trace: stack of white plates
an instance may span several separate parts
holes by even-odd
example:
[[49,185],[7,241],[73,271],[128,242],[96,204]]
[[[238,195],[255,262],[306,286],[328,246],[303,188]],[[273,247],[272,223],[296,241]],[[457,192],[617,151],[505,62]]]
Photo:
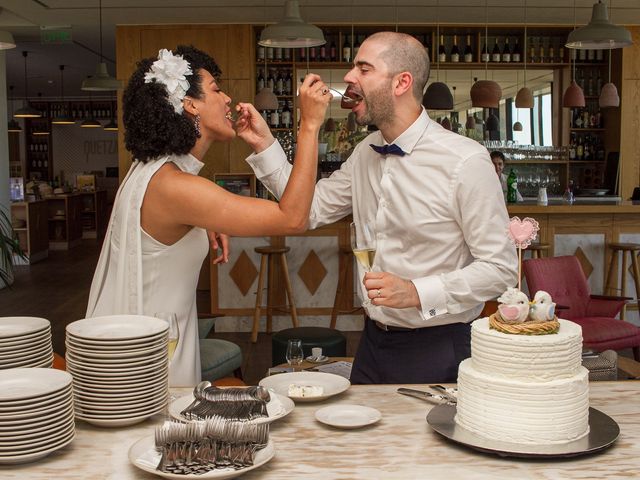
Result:
[[22,463],[37,460],[67,445],[73,440],[75,433],[72,387],[72,377],[66,372],[54,369],[32,368],[17,368],[0,371],[0,464]]
[[44,318],[30,317],[0,317],[0,369],[4,369],[24,367],[36,367],[51,368],[53,360],[53,354],[51,338],[51,329],[50,322]]
[[168,324],[163,320],[151,317],[132,315],[116,315],[79,320],[66,326],[66,355],[67,369],[73,376],[73,386],[76,417],[95,425],[116,427],[135,424],[159,412],[166,406],[168,399]]

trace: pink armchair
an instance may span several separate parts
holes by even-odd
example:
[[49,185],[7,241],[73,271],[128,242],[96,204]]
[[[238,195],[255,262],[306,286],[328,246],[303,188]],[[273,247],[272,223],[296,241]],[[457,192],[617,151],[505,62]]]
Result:
[[599,351],[632,348],[635,360],[640,362],[640,329],[628,322],[614,318],[620,311],[628,298],[592,295],[584,273],[576,256],[561,256],[526,260],[523,263],[523,271],[532,297],[538,290],[548,291],[556,303],[568,307],[559,312],[562,318],[578,323],[582,326],[583,346]]

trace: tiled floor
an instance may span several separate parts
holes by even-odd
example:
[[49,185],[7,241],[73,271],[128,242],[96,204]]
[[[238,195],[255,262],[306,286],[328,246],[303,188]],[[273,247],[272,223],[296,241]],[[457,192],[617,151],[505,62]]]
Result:
[[[64,355],[64,338],[66,325],[78,319],[84,318],[92,276],[99,256],[99,244],[94,240],[84,240],[81,245],[68,251],[51,251],[48,259],[29,266],[16,267],[15,283],[11,288],[0,290],[0,316],[36,316],[51,320],[54,351]],[[270,336],[260,333],[257,344],[250,343],[250,332],[232,333],[212,333],[208,336],[227,340],[237,343],[241,348],[243,355],[243,375],[246,383],[255,383],[264,376],[271,364],[271,345]],[[353,357],[361,332],[345,332],[347,339],[347,355]],[[208,292],[200,292],[198,299],[199,311],[208,312]]]

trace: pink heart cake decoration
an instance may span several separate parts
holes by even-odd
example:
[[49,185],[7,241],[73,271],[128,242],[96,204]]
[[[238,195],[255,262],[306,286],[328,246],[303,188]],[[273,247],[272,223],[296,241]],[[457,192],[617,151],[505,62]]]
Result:
[[522,220],[517,216],[510,219],[508,230],[509,236],[517,247],[522,248],[527,248],[537,236],[537,232],[539,231],[539,224],[534,218],[527,217]]

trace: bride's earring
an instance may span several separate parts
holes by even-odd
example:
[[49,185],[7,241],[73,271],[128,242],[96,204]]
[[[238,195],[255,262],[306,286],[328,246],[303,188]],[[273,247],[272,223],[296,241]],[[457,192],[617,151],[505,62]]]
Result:
[[200,116],[198,113],[195,117],[194,125],[195,129],[196,136],[199,138],[201,137],[200,122]]

